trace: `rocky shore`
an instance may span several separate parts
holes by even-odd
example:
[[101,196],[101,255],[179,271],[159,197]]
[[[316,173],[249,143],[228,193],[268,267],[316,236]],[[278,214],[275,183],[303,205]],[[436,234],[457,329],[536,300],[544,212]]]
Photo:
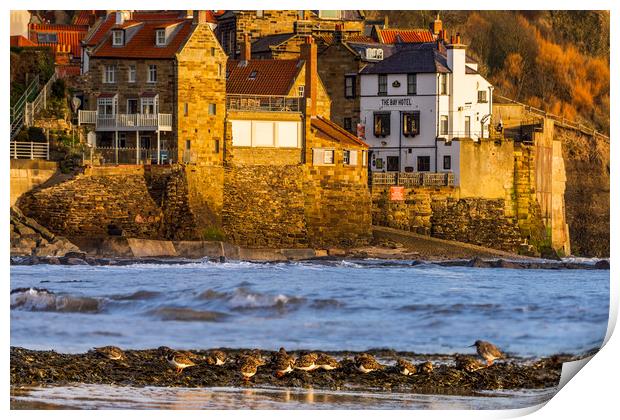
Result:
[[[62,354],[51,351],[36,351],[11,346],[10,357],[10,379],[12,387],[75,384],[107,384],[127,386],[198,387],[247,386],[293,387],[338,390],[378,390],[400,392],[465,395],[485,390],[539,389],[557,386],[560,378],[562,363],[580,358],[584,356],[559,355],[535,360],[512,358],[497,362],[491,366],[471,372],[462,369],[455,364],[455,355],[425,355],[387,350],[371,350],[367,352],[374,355],[386,367],[382,370],[363,374],[355,369],[353,359],[356,352],[329,352],[330,355],[339,359],[341,367],[331,371],[318,370],[310,372],[294,371],[281,378],[276,377],[273,366],[269,363],[259,368],[257,374],[248,382],[243,381],[236,358],[249,349],[224,349],[229,359],[224,366],[214,366],[199,362],[178,374],[165,361],[158,350],[125,350],[125,360],[109,360],[90,352],[82,354]],[[401,375],[394,363],[401,357],[414,361],[433,361],[434,367],[432,373],[419,373],[408,376]],[[211,350],[191,350],[198,356],[207,356]],[[262,354],[268,361],[274,353],[263,350]]]

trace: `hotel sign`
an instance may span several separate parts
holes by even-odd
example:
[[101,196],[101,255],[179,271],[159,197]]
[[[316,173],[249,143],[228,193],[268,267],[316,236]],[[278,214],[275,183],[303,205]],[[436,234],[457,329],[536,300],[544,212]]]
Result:
[[410,98],[402,98],[398,99],[394,98],[389,98],[387,99],[381,99],[381,106],[385,107],[386,106],[412,106],[413,104]]

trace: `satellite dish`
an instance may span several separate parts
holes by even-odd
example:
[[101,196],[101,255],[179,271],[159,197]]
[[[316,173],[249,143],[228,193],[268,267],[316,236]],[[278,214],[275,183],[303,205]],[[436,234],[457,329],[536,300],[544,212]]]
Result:
[[71,103],[74,114],[77,111],[81,104],[81,99],[76,96],[75,95],[72,99]]

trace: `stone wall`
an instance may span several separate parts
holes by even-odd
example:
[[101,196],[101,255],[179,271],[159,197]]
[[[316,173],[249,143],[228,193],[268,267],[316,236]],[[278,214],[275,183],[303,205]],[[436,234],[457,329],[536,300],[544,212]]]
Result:
[[55,162],[50,162],[42,160],[32,160],[10,159],[10,206],[13,206],[19,198],[25,193],[42,184],[52,177],[58,170],[58,164]]
[[273,166],[238,165],[226,169],[224,189],[224,207],[222,216],[223,228],[228,240],[238,245],[261,248],[290,247],[308,247],[308,235],[306,222],[303,177],[303,168],[299,165]]

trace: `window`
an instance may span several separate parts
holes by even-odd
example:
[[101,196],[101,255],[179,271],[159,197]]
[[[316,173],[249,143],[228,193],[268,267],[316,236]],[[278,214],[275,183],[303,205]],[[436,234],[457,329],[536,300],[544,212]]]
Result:
[[446,73],[442,73],[441,75],[440,73],[440,95],[447,95],[448,93],[448,78]]
[[366,48],[365,53],[367,61],[368,60],[383,60],[383,49],[379,48]]
[[105,65],[104,68],[103,79],[103,83],[115,83],[116,81],[116,67],[113,65]]
[[136,66],[134,65],[129,65],[128,68],[128,82],[131,83],[135,83],[136,81]]
[[127,137],[125,132],[120,132],[118,135],[118,147],[121,148],[126,148],[127,146]]
[[97,98],[97,112],[99,116],[111,116],[115,114],[115,98]]
[[158,98],[156,97],[145,97],[141,98],[141,113],[144,114],[154,114],[158,113]]
[[387,95],[387,75],[381,73],[378,77],[378,95]]
[[219,153],[220,149],[220,140],[218,139],[214,139],[214,151],[215,153]]
[[216,48],[215,47],[211,47],[210,52],[211,52],[211,56],[215,56],[216,52]]
[[149,65],[148,68],[147,82],[150,83],[156,83],[157,81],[157,66],[155,65]]
[[356,76],[354,75],[349,75],[345,76],[345,93],[344,91],[345,98],[355,98],[356,94],[356,88],[355,90],[356,80]]
[[57,34],[55,33],[38,33],[37,36],[38,43],[42,44],[49,43],[57,43]]
[[257,72],[258,71],[255,70],[251,71],[251,72],[248,77],[249,80],[255,80],[257,76]]
[[407,77],[407,94],[410,95],[416,95],[417,93],[417,79],[416,74],[408,74]]
[[356,166],[357,164],[357,153],[359,153],[355,150],[344,150],[343,153],[343,164],[345,165]]
[[430,171],[430,156],[418,156],[417,159],[417,163],[418,171],[422,172],[426,172]]
[[407,137],[411,136],[412,137],[420,134],[419,128],[420,122],[420,112],[418,111],[403,113],[403,128],[402,126],[403,135]]
[[443,114],[440,118],[440,135],[448,135],[448,116],[444,115]]
[[341,11],[339,10],[319,10],[319,17],[322,19],[340,19],[341,17]]
[[451,170],[451,157],[450,155],[446,155],[444,156],[443,157],[443,169],[446,170]]
[[375,137],[387,137],[390,133],[390,113],[374,113],[374,133]]
[[305,87],[304,85],[300,85],[299,87],[298,85],[298,97],[304,97],[305,91]]
[[220,63],[218,63],[218,77],[221,77],[222,75],[222,64]]
[[208,111],[209,115],[216,115],[216,104],[210,103],[208,106]]
[[127,113],[130,114],[137,114],[138,112],[138,99],[128,99],[127,102]]
[[334,164],[335,158],[334,160],[335,154],[335,150],[324,150],[323,153],[323,163],[326,164]]
[[382,158],[377,158],[376,160],[375,158],[374,164],[376,169],[383,169],[383,164],[384,162]]
[[124,43],[124,31],[122,30],[116,30],[112,31],[112,45],[115,46],[122,46]]
[[140,136],[140,148],[143,149],[150,149],[151,140],[150,136]]
[[387,171],[398,171],[400,170],[399,165],[399,157],[397,156],[388,156],[387,159]]
[[188,116],[188,103],[184,103],[184,116]]
[[349,117],[345,117],[343,121],[344,127],[344,129],[348,131],[352,131],[352,119]]
[[470,116],[466,116],[465,119],[465,136],[466,138],[470,138],[471,136],[471,118]]
[[188,151],[191,150],[191,141],[190,139],[186,139],[185,149]]
[[165,46],[166,44],[166,38],[165,29],[156,29],[156,45],[159,46]]
[[260,18],[264,17],[264,11],[262,10],[256,10],[256,17]]
[[481,90],[483,91],[478,91],[478,102],[481,103],[487,103],[487,91]]
[[304,20],[305,15],[304,10],[298,10],[298,19],[300,20]]

